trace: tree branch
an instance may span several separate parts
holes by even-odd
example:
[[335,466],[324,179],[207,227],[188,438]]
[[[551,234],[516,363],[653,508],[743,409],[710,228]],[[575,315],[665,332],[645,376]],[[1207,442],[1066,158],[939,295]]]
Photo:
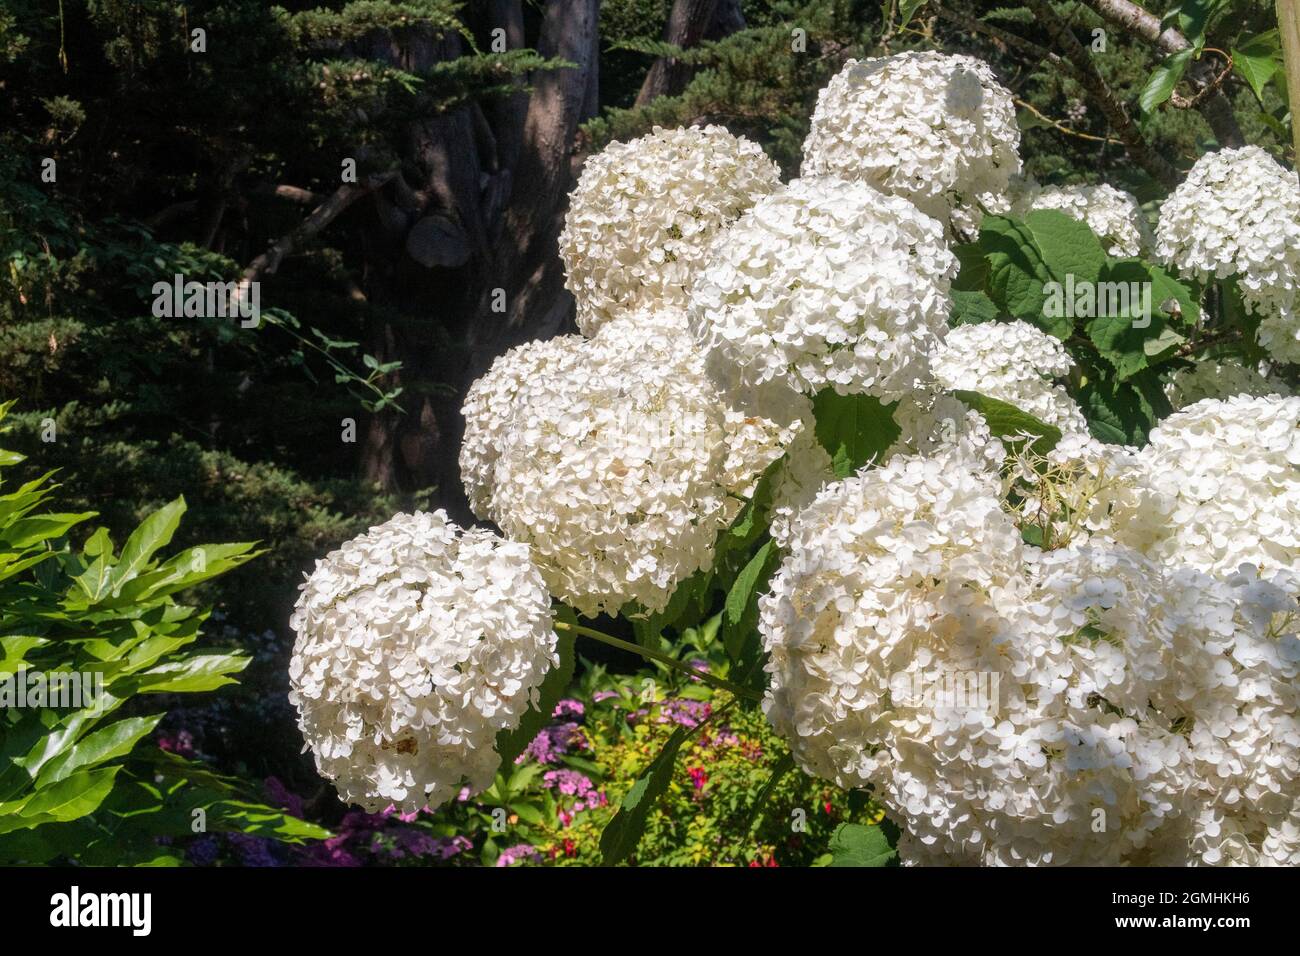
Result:
[[396,175],[396,170],[370,176],[360,183],[344,185],[315,209],[296,227],[278,240],[265,252],[255,258],[244,271],[241,278],[245,282],[257,280],[262,274],[274,274],[283,259],[318,234],[353,203],[373,191],[380,188]]
[[323,201],[324,197],[305,188],[284,184],[259,183],[250,189],[250,195],[262,198],[278,198],[301,205],[307,206],[319,204]]
[[944,6],[940,3],[936,3],[930,8],[941,17],[969,31],[981,33],[1010,47],[1018,48],[1073,75],[1075,72],[1072,66],[1055,53],[1040,45],[1011,32],[976,19]]
[[1065,22],[1061,20],[1046,0],[1029,0],[1030,5],[1052,38],[1054,44],[1074,67],[1077,74],[1076,78],[1094,100],[1134,160],[1153,177],[1167,185],[1174,185],[1178,179],[1177,172],[1167,161],[1152,150],[1128,115],[1123,104],[1102,77],[1088,53]]
[[1098,136],[1070,128],[1046,115],[1028,102],[1016,97],[1013,101],[1019,106],[1025,109],[1054,129],[1066,135],[1088,141],[1105,143],[1109,145],[1124,146],[1122,142],[1113,138]]
[[[1175,27],[1162,28],[1161,18],[1129,0],[1082,0],[1097,14],[1134,36],[1151,43],[1159,52],[1169,56],[1192,47],[1190,43]],[[1220,89],[1207,94],[1197,106],[1222,146],[1233,148],[1245,145],[1245,141],[1230,102]],[[1197,60],[1189,65],[1186,78],[1198,93],[1212,87],[1215,80],[1215,73],[1212,65],[1202,60]]]

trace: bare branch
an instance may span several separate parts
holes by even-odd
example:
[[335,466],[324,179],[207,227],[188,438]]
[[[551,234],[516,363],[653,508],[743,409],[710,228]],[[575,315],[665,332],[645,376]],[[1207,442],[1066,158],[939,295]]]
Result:
[[1098,136],[1070,128],[1046,115],[1040,111],[1028,102],[1019,98],[1015,98],[1014,102],[1061,133],[1077,138],[1094,142],[1101,142],[1111,145],[1123,146],[1124,144],[1119,140],[1109,137]]
[[981,33],[999,41],[1008,46],[1017,48],[1041,60],[1045,60],[1073,75],[1075,71],[1072,66],[1055,53],[1036,43],[1011,32],[968,16],[937,3],[930,8],[942,18],[946,19],[968,31]]
[[396,175],[394,171],[369,176],[361,183],[344,185],[314,210],[296,227],[278,240],[265,252],[254,259],[244,271],[241,278],[245,282],[257,280],[262,274],[274,274],[283,259],[318,234],[344,211],[360,198],[381,187]]
[[319,194],[304,188],[286,184],[280,184],[261,183],[252,187],[249,194],[261,198],[277,198],[305,206],[316,205],[324,201],[324,197]]

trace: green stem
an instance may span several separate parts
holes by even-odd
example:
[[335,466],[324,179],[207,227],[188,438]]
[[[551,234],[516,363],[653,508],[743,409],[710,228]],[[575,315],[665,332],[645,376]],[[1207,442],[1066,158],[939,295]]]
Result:
[[554,627],[558,630],[569,630],[617,648],[657,661],[719,689],[727,690],[734,695],[757,701],[762,701],[762,695],[692,667],[668,654],[638,645],[584,626],[556,620]]
[[1276,9],[1285,69],[1296,163],[1300,163],[1300,121],[1297,117],[1297,113],[1300,109],[1300,2],[1296,0],[1276,0]]

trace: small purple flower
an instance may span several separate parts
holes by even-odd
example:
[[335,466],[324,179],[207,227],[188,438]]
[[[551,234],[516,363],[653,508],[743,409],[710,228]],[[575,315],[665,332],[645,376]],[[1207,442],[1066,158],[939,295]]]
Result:
[[683,699],[670,699],[663,702],[657,722],[661,724],[671,723],[688,728],[694,728],[711,714],[711,706],[708,702]]
[[271,848],[273,843],[270,839],[239,833],[231,833],[227,835],[229,841],[238,854],[243,865],[249,867],[276,867],[280,864],[273,854]]
[[289,791],[277,777],[271,776],[264,779],[264,787],[269,798],[273,804],[285,810],[295,817],[302,818],[304,811],[304,803],[301,797]]
[[543,785],[549,789],[557,789],[561,794],[582,797],[594,790],[594,784],[584,773],[569,769],[561,769],[547,772],[543,775]]
[[522,860],[533,861],[540,860],[540,855],[536,848],[527,844],[520,844],[515,846],[502,850],[495,863],[495,867],[509,867]]
[[558,762],[560,756],[569,753],[572,749],[583,750],[586,746],[580,732],[580,724],[571,721],[553,725],[542,730],[515,761],[520,764],[531,758],[542,764],[550,764]]
[[553,718],[560,719],[566,719],[581,720],[585,714],[585,706],[581,701],[574,699],[562,699],[556,705],[553,712]]
[[391,804],[383,810],[380,815],[385,818],[396,816],[397,819],[405,823],[409,823],[413,822],[423,813],[429,812],[428,806],[421,810],[413,811],[406,813],[398,813],[397,809],[395,805]]
[[304,863],[309,866],[332,867],[358,867],[363,866],[361,860],[340,845],[340,841],[328,840],[323,843],[312,847],[304,856]]
[[712,734],[705,732],[700,739],[701,744],[717,748],[738,746],[741,738],[728,727],[722,727]]
[[446,860],[463,852],[473,850],[473,843],[469,838],[462,835],[457,835],[452,837],[444,837],[437,840],[439,845],[436,851],[440,858]]
[[619,692],[610,690],[608,691],[600,691],[595,693],[592,698],[593,702],[599,703],[612,698],[618,698],[621,696]]
[[186,850],[186,857],[193,866],[210,866],[215,863],[219,855],[219,844],[214,836],[205,836],[193,841]]

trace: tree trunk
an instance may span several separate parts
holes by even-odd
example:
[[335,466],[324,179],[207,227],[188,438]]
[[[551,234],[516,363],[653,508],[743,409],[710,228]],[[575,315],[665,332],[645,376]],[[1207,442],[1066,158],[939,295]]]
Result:
[[740,0],[718,0],[712,22],[704,35],[706,40],[719,40],[746,28],[747,24],[742,11]]
[[[362,475],[388,490],[405,492],[436,487],[435,501],[459,520],[470,520],[455,453],[464,426],[459,411],[465,387],[508,347],[528,339],[553,335],[571,320],[572,300],[565,291],[557,247],[565,200],[572,183],[571,154],[578,124],[597,108],[597,0],[549,0],[536,47],[541,55],[569,60],[577,67],[540,72],[531,79],[532,91],[498,99],[482,107],[474,103],[411,123],[402,171],[362,206],[364,272],[358,283],[374,314],[367,338],[369,349],[380,361],[403,363],[392,384],[404,388],[398,399],[406,414],[383,411],[368,418],[361,457]],[[417,37],[398,46],[389,35],[374,38],[368,54],[417,72],[464,53],[460,36]],[[491,50],[492,30],[503,28],[508,50],[526,46],[520,0],[487,0],[471,22],[481,46]],[[492,310],[501,298],[504,293],[505,312]],[[449,345],[468,342],[468,352]]]
[[[497,355],[521,341],[554,335],[572,320],[573,300],[564,289],[557,242],[573,174],[570,163],[578,125],[595,104],[594,75],[598,53],[598,0],[552,0],[547,6],[537,49],[542,56],[563,58],[578,65],[572,69],[542,72],[535,77],[524,124],[522,149],[490,279],[482,288],[470,333],[471,353],[470,376],[480,375]],[[504,312],[493,310],[504,296]]]
[[[689,49],[703,39],[715,21],[715,14],[720,1],[728,17],[739,15],[739,10],[726,0],[674,0],[663,35],[663,41],[682,49]],[[670,57],[660,57],[654,63],[645,78],[635,101],[636,106],[644,106],[660,96],[673,95],[684,89],[693,71],[690,66]],[[740,15],[740,24],[744,22]]]

